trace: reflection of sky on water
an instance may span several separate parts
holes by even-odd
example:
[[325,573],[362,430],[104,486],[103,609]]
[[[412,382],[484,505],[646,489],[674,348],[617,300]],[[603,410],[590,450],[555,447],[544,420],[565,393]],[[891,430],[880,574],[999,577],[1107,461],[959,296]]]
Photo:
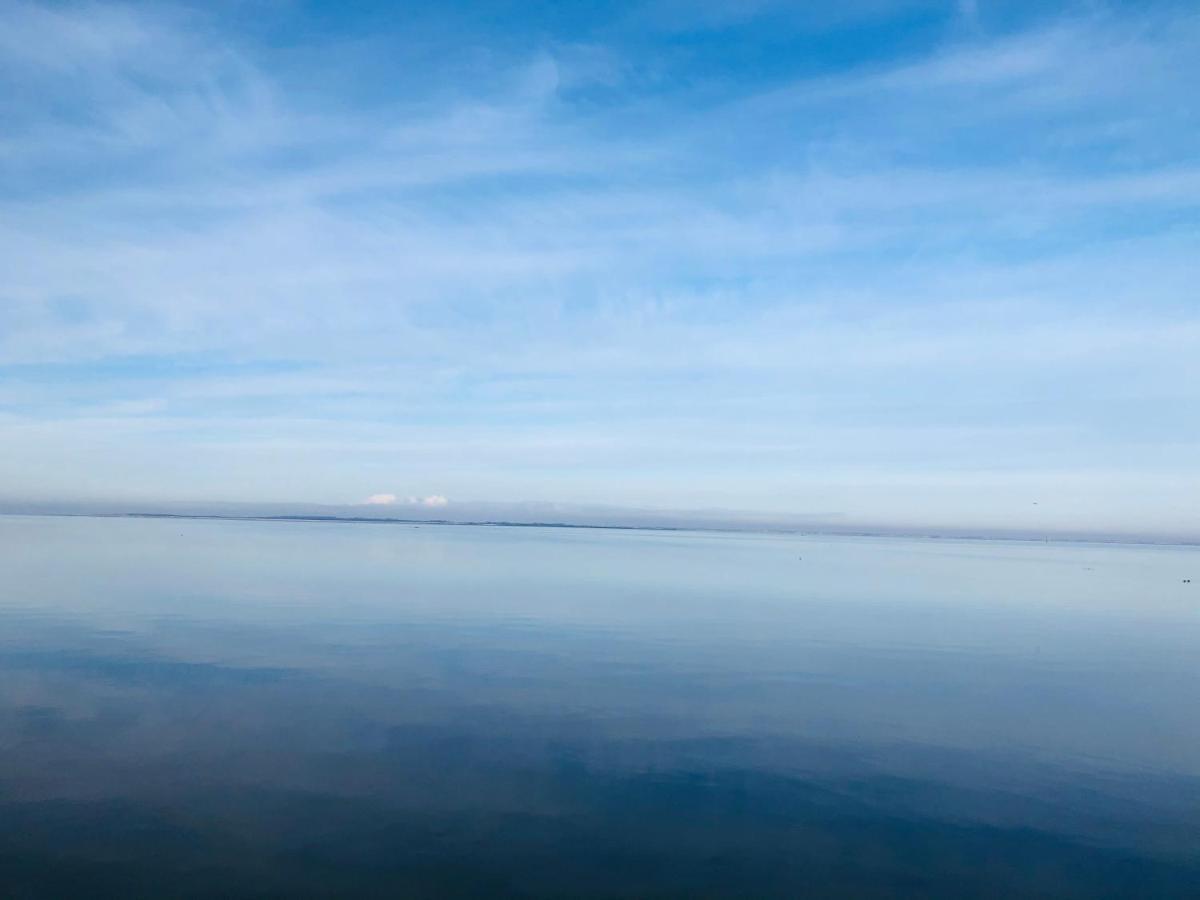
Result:
[[73,877],[119,894],[135,883],[184,874],[198,893],[252,877],[268,891],[388,892],[398,884],[427,892],[619,894],[821,890],[871,895],[1036,890],[1095,897],[1116,890],[1188,895],[1200,885],[1200,726],[1195,715],[1200,598],[1184,583],[1200,555],[1184,549],[664,533],[183,521],[0,518],[0,561],[6,574],[0,620],[0,872],[10,884],[70,891]]

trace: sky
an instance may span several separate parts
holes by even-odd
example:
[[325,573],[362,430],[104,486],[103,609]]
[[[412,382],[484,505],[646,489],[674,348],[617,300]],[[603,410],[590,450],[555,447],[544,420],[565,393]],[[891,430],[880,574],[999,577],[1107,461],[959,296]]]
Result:
[[308,503],[453,512],[457,503],[548,503],[679,510],[745,510],[850,523],[1097,529],[1200,535],[1200,8],[1193,3],[848,1],[844,2],[580,2],[83,4],[0,2],[0,499]]

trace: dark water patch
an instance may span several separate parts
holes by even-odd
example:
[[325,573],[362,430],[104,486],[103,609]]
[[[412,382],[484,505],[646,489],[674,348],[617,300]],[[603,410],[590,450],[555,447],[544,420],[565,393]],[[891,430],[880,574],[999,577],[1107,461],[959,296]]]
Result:
[[4,804],[0,838],[0,872],[18,896],[46,896],[87,883],[89,896],[293,896],[732,897],[736,896],[981,897],[1194,897],[1200,871],[1193,867],[1076,843],[1037,830],[984,827],[888,816],[824,786],[742,772],[581,779],[562,783],[567,808],[556,814],[478,809],[396,808],[378,801],[250,790],[213,796],[181,811],[157,812],[124,803]]

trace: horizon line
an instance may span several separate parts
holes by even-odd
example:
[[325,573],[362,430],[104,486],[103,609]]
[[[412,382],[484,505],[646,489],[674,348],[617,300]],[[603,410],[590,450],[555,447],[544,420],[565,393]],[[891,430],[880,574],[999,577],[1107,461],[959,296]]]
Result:
[[918,526],[891,526],[875,529],[806,528],[799,526],[746,525],[741,527],[696,524],[692,525],[667,525],[620,523],[580,523],[541,521],[446,519],[361,516],[348,516],[191,513],[172,513],[137,511],[102,512],[94,511],[13,511],[0,509],[0,516],[62,518],[169,519],[272,522],[303,522],[331,524],[395,524],[467,527],[540,528],[665,532],[693,532],[735,534],[765,534],[844,538],[884,538],[962,541],[1155,546],[1200,549],[1200,538],[1078,531],[1070,532],[1046,532],[1040,536],[1017,529],[992,531],[966,528],[960,534],[953,528],[930,531]]

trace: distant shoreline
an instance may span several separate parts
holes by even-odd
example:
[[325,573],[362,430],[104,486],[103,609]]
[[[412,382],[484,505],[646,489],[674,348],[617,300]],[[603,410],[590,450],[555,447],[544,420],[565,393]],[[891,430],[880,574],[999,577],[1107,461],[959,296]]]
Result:
[[760,526],[720,527],[709,525],[681,526],[645,524],[614,524],[541,521],[427,519],[390,517],[316,515],[247,515],[127,511],[123,512],[50,512],[0,511],[2,516],[21,516],[93,518],[153,519],[323,523],[328,524],[376,524],[519,528],[552,528],[556,529],[733,534],[764,534],[838,538],[881,538],[987,542],[997,541],[1042,544],[1051,543],[1177,547],[1200,549],[1200,540],[1140,538],[1136,536],[1093,535],[1047,535],[1043,537],[979,533],[959,534],[910,530],[879,531],[797,528]]

